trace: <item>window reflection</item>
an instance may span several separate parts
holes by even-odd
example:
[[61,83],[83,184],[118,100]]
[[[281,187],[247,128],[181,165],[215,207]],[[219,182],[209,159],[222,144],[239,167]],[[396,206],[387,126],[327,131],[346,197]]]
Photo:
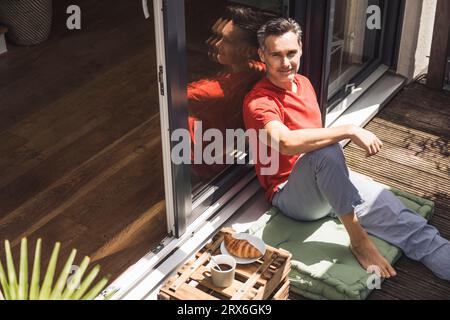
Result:
[[[205,133],[209,129],[219,130],[223,137],[225,145],[226,129],[244,129],[244,124],[242,118],[242,103],[245,96],[251,89],[264,75],[265,67],[259,60],[257,53],[257,45],[256,32],[263,23],[277,16],[274,10],[259,10],[258,8],[239,5],[234,5],[229,2],[214,3],[215,8],[210,7],[208,11],[202,1],[202,9],[197,10],[192,8],[192,1],[187,1],[186,12],[197,12],[196,21],[190,22],[188,16],[187,23],[188,72],[191,80],[188,85],[187,91],[188,99],[188,126],[191,137],[191,159],[194,164],[195,149],[201,147],[202,151],[212,142],[206,141],[201,141],[201,132]],[[194,193],[221,173],[227,168],[227,158],[233,150],[224,146],[222,150],[216,150],[213,154],[216,164],[208,165],[203,162],[192,165],[192,188]],[[211,32],[202,39],[198,35],[204,27],[197,20],[203,15],[203,21],[209,22],[207,29]],[[211,12],[219,12],[213,20]]]
[[344,87],[366,66],[379,57],[379,30],[369,30],[366,25],[367,19],[367,8],[371,5],[381,6],[382,1],[378,0],[336,0],[335,4],[333,32],[330,48],[331,61],[330,70],[330,75],[329,96],[330,98],[338,91]]

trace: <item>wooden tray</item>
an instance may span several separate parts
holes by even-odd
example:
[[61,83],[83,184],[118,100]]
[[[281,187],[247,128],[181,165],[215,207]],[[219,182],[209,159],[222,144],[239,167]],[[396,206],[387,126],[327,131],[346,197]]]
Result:
[[209,254],[215,255],[220,254],[220,245],[224,238],[224,233],[233,233],[232,229],[227,228],[222,230],[197,253],[194,258],[185,263],[177,272],[176,276],[171,277],[161,288],[157,299],[168,300],[212,300],[216,299],[227,300],[262,300],[271,299],[278,300],[287,299],[289,294],[289,282],[287,277],[291,267],[291,254],[285,250],[279,249],[266,245],[266,252],[264,256],[251,264],[244,265],[240,264],[237,265],[235,279],[232,285],[226,288],[220,288],[213,285],[209,268]]

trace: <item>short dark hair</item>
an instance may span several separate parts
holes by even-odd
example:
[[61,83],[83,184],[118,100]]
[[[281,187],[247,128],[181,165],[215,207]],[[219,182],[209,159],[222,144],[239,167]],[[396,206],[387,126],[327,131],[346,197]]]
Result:
[[265,43],[266,39],[270,36],[279,36],[289,32],[293,32],[298,38],[298,42],[301,46],[302,32],[300,25],[292,18],[277,18],[269,21],[260,27],[260,28],[257,32],[257,37],[260,48],[265,49]]
[[226,17],[234,22],[232,23],[237,26],[245,32],[247,36],[245,40],[251,45],[255,47],[258,47],[257,33],[261,26],[270,20],[275,18],[276,16],[274,13],[262,11],[257,11],[249,7],[235,6],[230,6],[226,8]]

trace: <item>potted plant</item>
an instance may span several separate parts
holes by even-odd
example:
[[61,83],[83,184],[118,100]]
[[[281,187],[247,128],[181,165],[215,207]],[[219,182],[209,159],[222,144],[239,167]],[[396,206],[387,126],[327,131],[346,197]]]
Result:
[[9,29],[7,36],[10,41],[17,45],[29,46],[37,44],[48,39],[51,30],[52,18],[52,0],[0,0],[0,22]]
[[94,285],[93,282],[100,270],[100,266],[96,265],[83,280],[83,276],[86,271],[90,261],[89,257],[84,257],[80,266],[73,276],[69,277],[70,271],[76,255],[76,250],[73,249],[62,270],[55,284],[53,283],[60,245],[59,241],[55,244],[42,284],[40,284],[41,258],[41,239],[38,239],[36,245],[33,266],[30,283],[28,275],[28,259],[27,238],[21,240],[20,253],[20,265],[18,277],[16,275],[11,249],[9,241],[5,240],[6,272],[0,260],[0,299],[15,300],[91,300],[97,297],[107,283],[108,279],[104,277]]

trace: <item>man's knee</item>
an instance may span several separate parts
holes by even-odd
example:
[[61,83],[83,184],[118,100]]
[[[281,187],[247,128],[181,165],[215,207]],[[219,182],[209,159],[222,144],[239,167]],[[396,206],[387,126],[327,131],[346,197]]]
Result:
[[316,151],[311,152],[311,156],[315,157],[317,160],[324,161],[341,161],[345,159],[343,155],[342,147],[339,143],[335,143],[335,144],[330,145],[320,149],[314,150]]

